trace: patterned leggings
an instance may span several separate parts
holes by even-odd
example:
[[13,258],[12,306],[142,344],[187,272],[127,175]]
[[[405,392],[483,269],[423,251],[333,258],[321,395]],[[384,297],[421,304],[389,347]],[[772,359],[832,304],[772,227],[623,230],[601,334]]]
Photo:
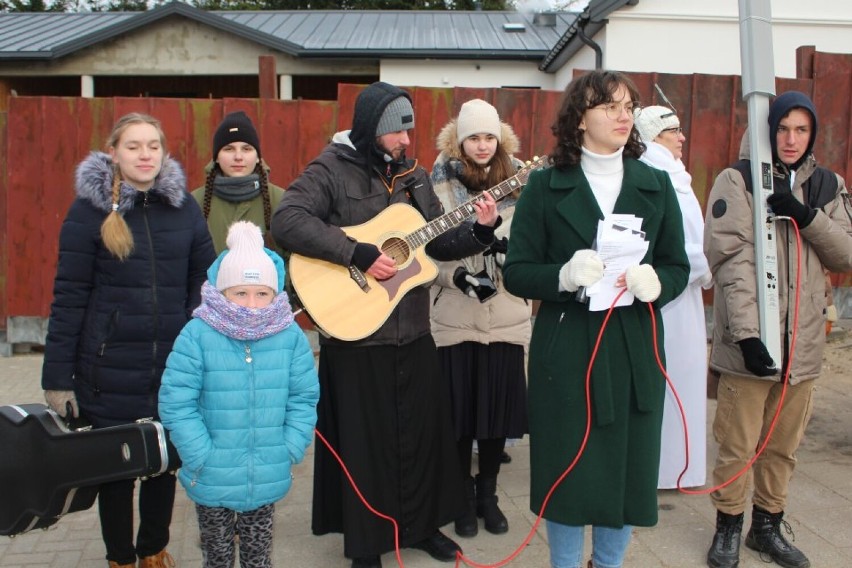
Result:
[[269,504],[254,510],[242,513],[220,507],[208,507],[196,504],[196,508],[200,533],[204,568],[233,568],[235,561],[235,532],[239,534],[239,555],[241,568],[272,568],[272,552],[274,504]]

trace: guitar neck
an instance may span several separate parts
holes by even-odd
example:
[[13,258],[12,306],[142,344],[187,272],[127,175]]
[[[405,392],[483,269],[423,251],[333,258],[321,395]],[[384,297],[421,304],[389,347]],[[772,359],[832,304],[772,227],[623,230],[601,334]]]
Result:
[[[412,249],[422,246],[446,232],[456,227],[476,214],[474,203],[481,197],[477,197],[465,203],[453,210],[427,223],[427,224],[406,236],[405,240]],[[522,186],[521,182],[516,174],[484,192],[490,194],[497,202]]]

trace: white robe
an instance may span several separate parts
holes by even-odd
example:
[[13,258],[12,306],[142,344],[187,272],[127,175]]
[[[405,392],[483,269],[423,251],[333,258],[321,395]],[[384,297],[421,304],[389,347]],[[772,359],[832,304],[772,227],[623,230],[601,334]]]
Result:
[[[662,309],[665,338],[664,345],[668,374],[680,400],[686,417],[689,446],[689,467],[681,480],[680,487],[696,487],[706,484],[706,403],[707,341],[704,309],[701,288],[711,286],[712,278],[703,250],[703,216],[700,205],[691,186],[691,178],[680,159],[676,160],[668,149],[655,142],[649,142],[641,160],[669,174],[676,192],[683,217],[686,251],[690,265],[689,280],[685,291]],[[686,464],[683,419],[671,389],[667,385],[662,429],[660,470],[658,488],[669,489],[678,487],[678,479]]]

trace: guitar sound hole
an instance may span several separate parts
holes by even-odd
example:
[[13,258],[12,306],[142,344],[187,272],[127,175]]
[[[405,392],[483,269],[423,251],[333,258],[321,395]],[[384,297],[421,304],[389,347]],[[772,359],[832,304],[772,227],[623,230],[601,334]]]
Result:
[[393,259],[396,266],[401,266],[407,261],[410,255],[410,250],[408,244],[403,239],[397,238],[390,238],[382,246],[382,251],[388,256]]

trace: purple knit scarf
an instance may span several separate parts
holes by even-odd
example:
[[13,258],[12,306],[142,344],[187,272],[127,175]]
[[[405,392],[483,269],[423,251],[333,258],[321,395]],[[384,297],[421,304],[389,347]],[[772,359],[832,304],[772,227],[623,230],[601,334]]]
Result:
[[258,340],[278,333],[290,326],[293,321],[293,315],[286,292],[282,291],[274,297],[272,303],[264,308],[249,308],[238,305],[227,299],[223,294],[206,280],[201,289],[202,303],[193,311],[193,317],[198,317],[207,323],[216,330],[229,337],[239,340]]

